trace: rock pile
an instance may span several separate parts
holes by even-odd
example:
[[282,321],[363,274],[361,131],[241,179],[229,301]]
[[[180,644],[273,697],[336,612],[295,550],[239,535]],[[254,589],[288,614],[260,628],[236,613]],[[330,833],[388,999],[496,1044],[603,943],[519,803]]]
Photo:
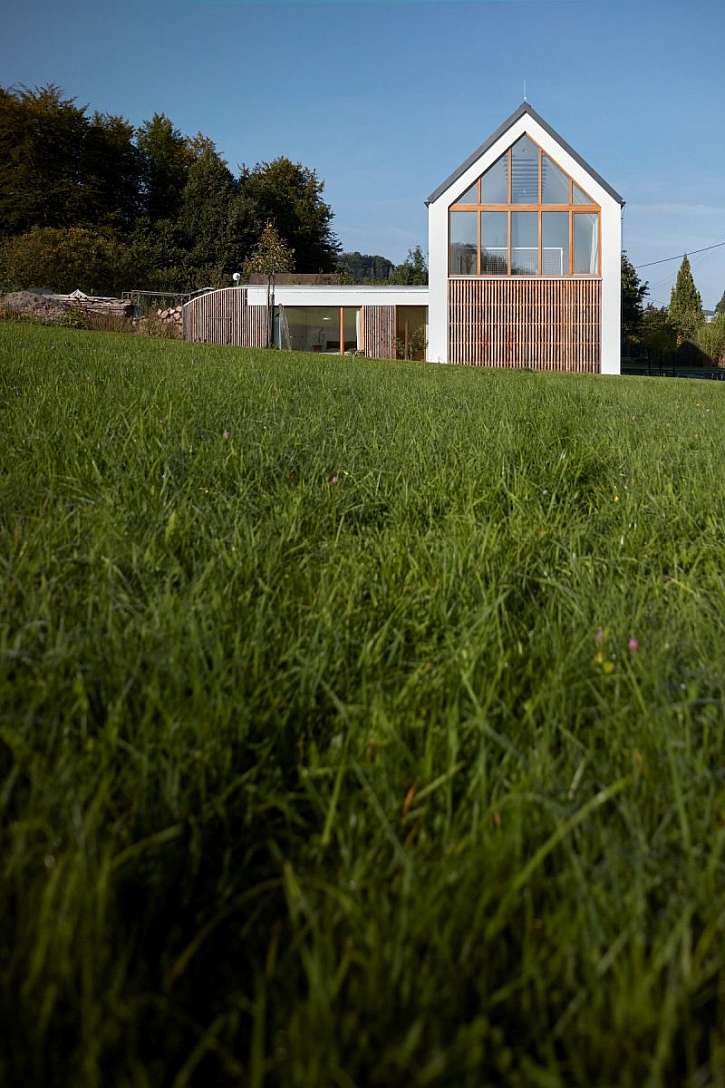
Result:
[[159,320],[178,326],[179,331],[181,331],[182,321],[182,306],[177,306],[157,310],[156,315]]

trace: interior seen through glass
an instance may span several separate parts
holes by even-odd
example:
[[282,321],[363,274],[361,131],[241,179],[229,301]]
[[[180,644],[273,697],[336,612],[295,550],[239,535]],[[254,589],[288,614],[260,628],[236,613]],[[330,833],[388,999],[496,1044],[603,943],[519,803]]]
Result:
[[538,270],[538,214],[534,212],[512,212],[511,217],[511,274],[535,275]]
[[[599,212],[580,212],[575,208],[593,204],[587,193],[574,183],[566,172],[525,134],[480,177],[455,203],[479,206],[481,219],[477,224],[475,211],[452,210],[449,214],[449,273],[455,275],[541,275],[550,276],[575,274],[596,275],[599,269]],[[532,205],[540,210],[523,209],[521,205]],[[508,208],[486,209],[486,205]]]
[[591,213],[576,213],[574,217],[574,272],[581,274],[595,274],[598,267],[598,215]]
[[569,270],[569,212],[543,212],[542,217],[542,275],[567,275]]
[[508,270],[508,212],[481,212],[481,271],[490,274],[506,274]]
[[483,203],[492,204],[509,204],[508,187],[509,162],[508,155],[504,155],[485,172],[481,180],[481,198]]
[[[275,318],[275,342],[283,349],[325,353],[341,353],[341,336],[340,307],[285,307],[278,308]],[[344,307],[342,311],[342,351],[357,350],[361,349],[361,323],[359,307]]]
[[[508,210],[480,212],[480,275],[506,275],[509,271],[509,253],[511,275],[565,276],[572,273],[582,275],[597,275],[599,271],[599,213],[568,211],[541,211],[541,268],[539,268],[539,212]],[[450,212],[449,274],[454,275],[479,275],[476,212]],[[570,268],[570,217],[573,240],[573,261]]]
[[538,204],[538,149],[528,136],[523,136],[512,146],[511,165],[511,202],[515,204]]
[[451,274],[472,275],[477,274],[477,241],[476,212],[451,213],[450,218],[449,248],[450,260],[450,270]]

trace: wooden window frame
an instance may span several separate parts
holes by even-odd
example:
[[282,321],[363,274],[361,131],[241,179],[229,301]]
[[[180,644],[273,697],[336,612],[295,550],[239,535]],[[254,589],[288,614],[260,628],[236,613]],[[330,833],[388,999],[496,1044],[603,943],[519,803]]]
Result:
[[[495,278],[495,274],[481,272],[481,212],[499,211],[508,213],[508,249],[507,276],[512,276],[512,258],[511,215],[514,211],[537,212],[538,236],[537,273],[529,274],[528,278],[562,279],[567,278],[601,278],[602,255],[601,250],[601,207],[593,201],[588,204],[573,204],[573,188],[575,183],[581,192],[586,192],[551,155],[543,149],[529,133],[524,133],[537,148],[538,178],[537,204],[513,204],[512,199],[512,144],[503,154],[507,157],[508,189],[508,203],[500,204],[485,203],[481,202],[483,173],[476,181],[478,204],[451,203],[448,208],[448,275],[469,278],[487,276]],[[543,267],[543,216],[544,212],[567,212],[569,221],[569,271],[562,275],[546,275],[541,271]],[[450,216],[452,212],[475,212],[477,216],[476,236],[477,240],[476,272],[468,275],[451,271],[450,252]],[[574,273],[574,215],[578,213],[596,214],[598,218],[598,238],[597,273]],[[568,204],[542,204],[543,176],[543,155],[547,156],[568,179]],[[489,169],[504,156],[502,155],[490,165]]]

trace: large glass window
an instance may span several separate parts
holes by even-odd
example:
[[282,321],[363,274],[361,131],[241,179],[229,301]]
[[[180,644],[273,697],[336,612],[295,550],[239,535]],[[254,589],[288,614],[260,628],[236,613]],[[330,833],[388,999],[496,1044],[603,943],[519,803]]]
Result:
[[494,211],[481,213],[481,273],[505,275],[508,271],[508,212],[502,211]]
[[451,212],[449,216],[449,273],[455,275],[477,275],[477,251],[478,247],[477,228],[477,212]]
[[353,307],[343,307],[343,314],[342,326],[343,336],[343,351],[355,351],[358,347],[358,320],[359,308]]
[[536,275],[538,268],[538,214],[534,212],[511,212],[511,274]]
[[544,153],[542,159],[542,204],[569,204],[569,177]]
[[599,275],[600,256],[599,249],[600,209],[560,166],[528,136],[524,134],[460,197],[449,208],[449,274],[454,275],[540,275],[544,276]]
[[528,136],[523,136],[512,146],[511,181],[511,200],[513,204],[538,204],[538,148]]
[[360,307],[289,307],[279,306],[275,323],[275,340],[279,347],[292,350],[327,353],[355,350],[360,347]]
[[400,305],[396,307],[396,340],[397,354],[399,358],[425,360],[427,341],[427,307],[420,307]]
[[569,212],[542,212],[542,274],[549,276],[560,276],[569,274]]
[[574,265],[573,270],[575,274],[596,274],[598,270],[598,214],[580,212],[573,215],[574,223]]
[[481,179],[482,202],[488,204],[509,204],[509,157],[507,153],[484,173]]

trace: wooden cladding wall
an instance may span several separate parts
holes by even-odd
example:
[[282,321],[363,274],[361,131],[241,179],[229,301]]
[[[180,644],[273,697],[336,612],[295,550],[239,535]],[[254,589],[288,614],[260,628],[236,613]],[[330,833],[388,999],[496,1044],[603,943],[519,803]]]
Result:
[[449,279],[449,362],[473,366],[528,367],[544,370],[595,373],[600,372],[601,350],[601,281],[594,279],[479,279]]
[[396,355],[396,307],[393,305],[363,306],[363,334],[364,352],[367,357],[394,359]]
[[268,342],[268,314],[266,305],[249,305],[245,288],[225,288],[201,295],[187,303],[183,309],[183,338],[190,341],[247,347],[266,347]]

